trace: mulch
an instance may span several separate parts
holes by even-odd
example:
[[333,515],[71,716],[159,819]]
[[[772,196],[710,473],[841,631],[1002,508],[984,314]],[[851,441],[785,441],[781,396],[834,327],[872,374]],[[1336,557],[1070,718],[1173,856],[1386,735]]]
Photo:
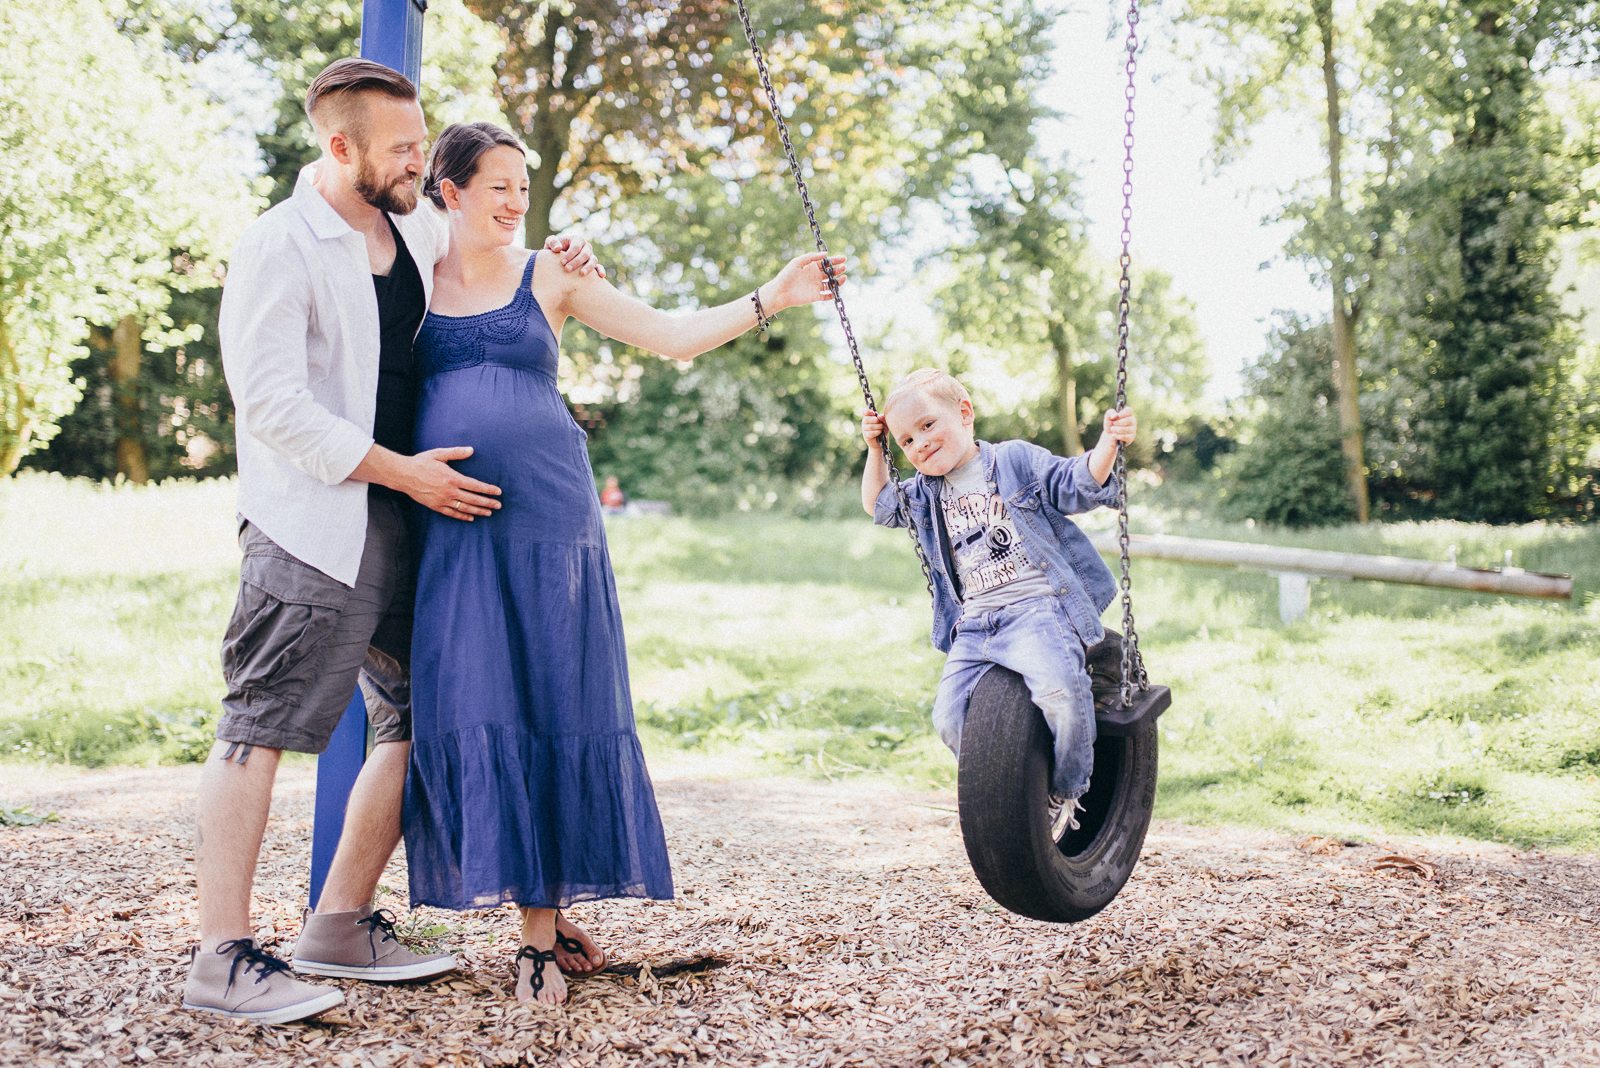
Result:
[[[462,973],[424,985],[344,984],[346,1006],[310,1023],[268,1028],[198,1017],[177,1006],[195,919],[189,841],[195,767],[54,773],[0,768],[0,795],[62,814],[60,823],[0,831],[0,1064],[74,1067],[125,1064],[203,1066],[576,1065],[1091,1065],[1600,1065],[1600,860],[1438,840],[1367,843],[1158,823],[1128,889],[1097,918],[1069,927],[1012,917],[986,899],[967,866],[950,797],[904,792],[878,779],[827,784],[783,779],[657,782],[679,881],[674,903],[605,902],[572,910],[610,951],[616,971],[575,984],[564,1008],[520,1007],[509,995],[516,926],[510,909],[460,915],[423,909],[407,918],[414,930],[449,924],[443,943],[466,962]],[[288,956],[306,889],[313,777],[307,767],[283,771],[256,887],[257,939]],[[385,876],[389,908],[404,906],[403,858]]]

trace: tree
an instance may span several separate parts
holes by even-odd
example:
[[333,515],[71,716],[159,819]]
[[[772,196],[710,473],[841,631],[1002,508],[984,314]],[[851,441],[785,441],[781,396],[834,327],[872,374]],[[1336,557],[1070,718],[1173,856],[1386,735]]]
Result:
[[121,324],[128,352],[139,335],[157,345],[171,345],[193,334],[176,330],[167,310],[173,290],[215,285],[221,255],[255,211],[251,186],[226,154],[215,149],[227,118],[189,85],[162,52],[118,33],[107,6],[97,0],[67,0],[57,5],[0,6],[0,472],[12,473],[26,454],[46,443],[80,394],[69,367],[82,356],[88,322]]
[[1593,431],[1571,421],[1586,418],[1570,396],[1575,334],[1552,289],[1555,229],[1571,224],[1579,171],[1595,159],[1571,157],[1544,103],[1539,67],[1587,52],[1587,5],[1545,4],[1529,8],[1450,2],[1421,9],[1393,2],[1380,8],[1375,21],[1388,65],[1407,88],[1444,147],[1412,162],[1394,188],[1396,258],[1388,271],[1384,333],[1391,381],[1382,398],[1392,417],[1382,484],[1386,505],[1405,513],[1505,522],[1525,521],[1548,514],[1555,502],[1568,495],[1576,457],[1569,443]]
[[[505,114],[533,150],[527,240],[531,247],[553,231],[558,204],[565,222],[580,220],[649,189],[663,176],[705,165],[747,137],[765,137],[776,149],[776,136],[733,8],[720,0],[467,0],[472,10],[499,28],[504,43],[495,87]],[[836,169],[855,133],[874,141],[889,133],[890,84],[896,73],[891,60],[898,50],[891,32],[904,23],[882,0],[852,0],[828,5],[764,5],[755,17],[790,122],[805,137],[816,170]]]
[[[975,16],[970,5],[948,4],[910,10],[883,6],[838,11],[764,8],[755,17],[766,32],[774,78],[830,247],[856,255],[855,279],[869,273],[873,251],[901,234],[913,198],[935,198],[964,180],[963,162],[1007,142],[1016,124],[981,122],[982,115],[1020,114],[1023,134],[1039,108],[1013,75],[1032,53],[1005,48],[1006,41],[1028,40],[1025,29],[1041,25],[1030,5],[995,3]],[[604,416],[590,451],[598,471],[620,476],[632,492],[669,496],[685,506],[756,505],[835,476],[856,449],[843,407],[852,404],[817,317],[797,309],[782,318],[767,341],[747,338],[700,358],[688,372],[577,331],[567,339],[570,397]],[[597,131],[574,122],[560,202],[621,238],[619,281],[665,305],[719,303],[748,291],[812,241],[772,122],[763,116],[741,34],[702,49],[685,24],[679,35],[700,56],[733,49],[706,80],[716,112],[670,130],[622,178]],[[588,184],[578,181],[574,153],[602,144]],[[593,112],[610,123],[611,108]]]
[[[764,336],[751,332],[684,365],[601,339],[588,330],[570,330],[563,340],[569,398],[604,420],[595,429],[589,453],[598,475],[617,475],[630,495],[670,500],[685,510],[711,512],[735,507],[762,508],[798,493],[804,496],[841,472],[847,438],[839,432],[832,384],[838,373],[819,317],[807,307],[781,313]],[[661,188],[628,201],[625,213],[631,232],[618,283],[649,294],[659,306],[715,305],[751,291],[807,244],[803,217],[784,171],[762,171],[743,183],[729,181],[739,163],[727,161],[664,179]],[[862,217],[841,218],[841,244],[866,243],[874,230]]]
[[[937,259],[948,260],[955,274],[934,299],[958,372],[967,371],[982,395],[984,380],[1006,379],[1013,396],[984,405],[983,432],[1008,437],[1044,438],[1067,456],[1083,451],[1083,436],[1115,398],[1115,286],[1109,274],[1090,252],[1076,177],[1065,162],[1040,155],[1037,124],[1055,115],[1037,97],[1050,72],[1050,13],[1021,2],[1002,9],[1004,17],[961,25],[966,59],[960,78],[947,80],[925,111],[928,128],[940,131],[934,185],[946,187],[945,202],[965,238]],[[1131,321],[1136,349],[1131,365],[1136,403],[1178,401],[1159,414],[1145,406],[1145,439],[1199,393],[1205,374],[1205,353],[1187,309],[1172,300],[1167,275],[1142,271],[1136,281]]]
[[1078,399],[1078,373],[1074,359],[1096,339],[1103,281],[1091,260],[1080,205],[1072,192],[1075,176],[1062,169],[1049,170],[1031,159],[1008,172],[1000,194],[976,199],[969,210],[975,234],[968,245],[956,251],[958,278],[935,302],[947,327],[972,336],[972,343],[1035,350],[1042,339],[1055,371],[1057,419],[1064,456],[1082,452],[1081,424],[1086,420]]
[[[234,469],[232,406],[217,357],[216,319],[222,290],[214,284],[201,289],[175,277],[168,311],[183,339],[175,346],[148,336],[137,348],[118,322],[91,325],[88,348],[71,364],[71,378],[82,383],[83,397],[46,448],[29,456],[25,466],[92,478],[110,478],[119,474],[133,479],[228,474]],[[360,5],[349,0],[303,0],[289,9],[277,0],[237,0],[230,7],[182,0],[128,0],[114,20],[124,35],[166,54],[178,76],[194,81],[207,64],[235,56],[271,70],[281,85],[274,125],[259,136],[260,161],[270,175],[269,199],[274,202],[290,194],[300,169],[318,153],[301,105],[305,87],[327,61],[358,51]],[[499,117],[490,82],[496,38],[491,29],[465,11],[460,0],[435,0],[429,11],[423,77],[423,104],[431,125]]]
[[[1224,162],[1248,143],[1252,127],[1276,109],[1295,109],[1317,100],[1327,161],[1327,193],[1291,207],[1285,214],[1307,222],[1296,245],[1330,289],[1334,372],[1347,488],[1358,521],[1366,522],[1369,510],[1361,410],[1357,331],[1374,260],[1382,254],[1380,212],[1367,204],[1374,181],[1372,153],[1359,150],[1353,159],[1346,147],[1353,92],[1374,82],[1368,60],[1370,45],[1362,7],[1337,12],[1332,0],[1190,0],[1180,18],[1209,30],[1212,40],[1223,44],[1219,59],[1208,49],[1199,67],[1199,80],[1213,89],[1218,102],[1217,158]],[[1392,140],[1385,132],[1372,134],[1368,140],[1380,146],[1378,176],[1393,168]],[[1380,97],[1376,105],[1361,110],[1380,119],[1388,113]]]
[[[1115,400],[1117,293],[1115,274],[1089,251],[1073,173],[1030,160],[1012,171],[997,193],[975,199],[970,206],[971,238],[951,251],[954,278],[938,291],[934,304],[947,337],[954,373],[967,372],[981,395],[986,381],[1004,380],[1020,396],[985,396],[985,434],[1041,439],[1067,456],[1077,454],[1098,435],[1099,417]],[[1208,362],[1190,304],[1170,292],[1171,277],[1158,270],[1135,268],[1130,296],[1130,396],[1141,412],[1141,460],[1150,461],[1155,440],[1173,435],[1204,387]]]
[[119,347],[114,340],[115,330],[91,325],[86,354],[71,364],[71,375],[82,384],[83,397],[72,411],[60,420],[57,434],[45,449],[24,460],[25,467],[106,481],[120,473],[133,481],[141,473],[130,469],[129,443],[137,445],[144,476],[157,482],[172,477],[217,477],[236,471],[232,400],[223,376],[216,334],[217,288],[173,293],[166,312],[186,340],[156,352],[147,347],[137,357],[138,377],[119,381],[113,375]]

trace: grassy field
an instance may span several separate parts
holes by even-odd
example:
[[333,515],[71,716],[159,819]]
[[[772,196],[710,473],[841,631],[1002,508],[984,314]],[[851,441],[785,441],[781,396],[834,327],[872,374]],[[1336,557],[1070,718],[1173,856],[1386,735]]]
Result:
[[[1324,583],[1315,587],[1311,617],[1287,628],[1277,621],[1275,580],[1262,575],[1149,563],[1135,567],[1136,610],[1151,673],[1174,688],[1175,706],[1163,719],[1160,815],[1356,836],[1395,832],[1440,832],[1547,847],[1600,848],[1600,618],[1589,610],[1600,587],[1600,528],[1400,524],[1293,534],[1205,522],[1194,512],[1154,509],[1135,514],[1138,529],[1439,559],[1455,544],[1461,564],[1498,564],[1508,548],[1519,567],[1573,573],[1578,590],[1571,605],[1367,583]],[[619,520],[610,527],[642,735],[653,761],[689,762],[723,774],[887,775],[918,787],[953,783],[954,762],[928,731],[927,714],[942,660],[927,642],[928,604],[905,536],[858,521],[804,521],[748,514],[724,521]],[[10,759],[91,764],[191,759],[204,748],[220,691],[216,652],[237,582],[230,483],[104,488],[31,475],[0,484],[0,744]]]

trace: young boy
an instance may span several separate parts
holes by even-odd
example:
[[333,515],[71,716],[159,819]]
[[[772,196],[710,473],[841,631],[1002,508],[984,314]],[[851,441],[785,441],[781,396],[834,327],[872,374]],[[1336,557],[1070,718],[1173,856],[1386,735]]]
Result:
[[1111,477],[1118,442],[1133,442],[1138,424],[1132,410],[1107,411],[1098,444],[1087,454],[1065,459],[1024,441],[975,442],[973,405],[965,388],[946,372],[922,368],[906,378],[887,396],[880,415],[868,411],[861,424],[868,450],[862,483],[862,504],[880,526],[905,526],[888,479],[880,438],[886,425],[919,474],[901,484],[936,583],[932,644],[948,654],[931,718],[943,741],[958,754],[969,697],[991,663],[1019,672],[1054,735],[1053,837],[1078,827],[1079,798],[1088,788],[1093,759],[1094,709],[1084,651],[1105,636],[1099,617],[1116,593],[1112,574],[1084,534],[1068,517],[1117,502],[1117,485]]

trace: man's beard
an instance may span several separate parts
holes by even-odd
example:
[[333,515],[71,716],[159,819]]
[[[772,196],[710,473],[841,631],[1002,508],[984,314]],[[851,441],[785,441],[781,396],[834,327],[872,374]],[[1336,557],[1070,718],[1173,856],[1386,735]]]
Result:
[[356,154],[356,168],[353,187],[366,203],[380,210],[395,215],[407,215],[415,209],[418,203],[413,176],[405,174],[386,185],[381,184],[369,162],[364,151],[358,150]]

